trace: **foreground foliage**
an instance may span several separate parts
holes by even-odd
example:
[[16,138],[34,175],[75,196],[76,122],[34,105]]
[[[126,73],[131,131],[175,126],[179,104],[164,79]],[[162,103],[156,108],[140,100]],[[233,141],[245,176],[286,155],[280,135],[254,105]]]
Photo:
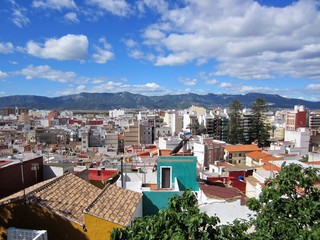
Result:
[[138,240],[151,239],[161,239],[165,240],[174,239],[178,240],[189,239],[236,239],[247,239],[245,232],[247,228],[247,225],[237,220],[233,225],[227,226],[216,226],[219,222],[219,218],[215,216],[210,217],[205,213],[200,212],[197,206],[197,200],[195,194],[188,190],[184,192],[182,196],[176,196],[170,199],[168,209],[160,211],[159,214],[152,216],[147,216],[143,218],[139,218],[135,220],[133,226],[122,229],[118,228],[112,231],[111,240],[128,239],[134,239]]
[[[318,170],[311,168],[303,169],[300,165],[292,164],[283,168],[276,178],[266,182],[259,199],[249,199],[247,206],[257,214],[246,221],[241,221],[237,220],[227,226],[223,225],[218,225],[220,221],[216,216],[210,217],[205,213],[201,213],[197,206],[197,200],[195,194],[188,190],[184,192],[182,196],[175,196],[170,200],[168,209],[160,211],[159,214],[136,219],[132,227],[128,227],[121,229],[114,229],[111,235],[111,240],[130,239],[135,239],[139,240],[146,239],[175,239],[179,240],[190,239],[211,239],[215,240],[240,239],[281,239],[285,240],[298,239],[320,239],[320,190],[313,184],[320,181],[318,174]],[[251,229],[250,233],[247,232],[250,227]]]
[[249,199],[248,204],[249,208],[257,213],[252,223],[255,228],[252,238],[257,239],[320,239],[320,192],[318,188],[314,186],[314,182],[319,182],[318,169],[310,168],[303,169],[300,165],[293,164],[284,167],[276,178],[266,182],[266,186],[261,193],[259,200],[255,199]]

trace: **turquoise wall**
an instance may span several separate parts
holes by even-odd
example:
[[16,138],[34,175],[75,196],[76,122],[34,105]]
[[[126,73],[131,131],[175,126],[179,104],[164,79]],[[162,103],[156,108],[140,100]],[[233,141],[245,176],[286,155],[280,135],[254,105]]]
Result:
[[[181,195],[185,189],[190,189],[194,191],[199,191],[199,186],[197,182],[196,170],[197,158],[193,156],[162,156],[158,158],[157,169],[157,186],[160,190],[160,177],[161,173],[160,171],[161,167],[171,167],[172,171],[172,189],[178,189],[178,191],[168,190],[143,191],[143,215],[153,215],[158,213],[162,209],[167,209],[169,200],[171,198],[175,195]],[[174,186],[176,178],[179,186]]]
[[199,190],[199,186],[197,182],[197,175],[196,170],[197,158],[193,156],[160,156],[157,165],[157,186],[159,189],[161,185],[160,183],[161,173],[160,169],[165,166],[172,167],[172,188],[175,188],[174,183],[174,179],[177,178],[179,185],[179,190],[182,191],[187,190],[185,189],[190,189],[194,191],[198,191]]
[[179,192],[175,191],[145,191],[147,192],[143,192],[143,216],[150,215],[154,215],[158,213],[160,209],[167,209],[169,200],[171,198],[175,195],[181,195]]

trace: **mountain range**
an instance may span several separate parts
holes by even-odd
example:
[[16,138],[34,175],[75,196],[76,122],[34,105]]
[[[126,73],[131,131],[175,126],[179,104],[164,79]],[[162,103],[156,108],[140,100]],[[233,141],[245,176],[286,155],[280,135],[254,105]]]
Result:
[[9,107],[25,107],[31,109],[43,109],[74,110],[107,110],[124,108],[129,109],[140,109],[144,108],[153,109],[184,109],[194,105],[203,107],[207,109],[219,107],[224,108],[229,106],[232,100],[236,99],[240,101],[244,107],[250,108],[253,102],[258,98],[264,99],[270,109],[288,108],[292,108],[296,105],[303,105],[309,109],[320,109],[320,102],[315,102],[298,99],[288,98],[273,94],[251,93],[240,95],[216,94],[211,93],[204,95],[200,95],[191,93],[178,95],[148,96],[140,94],[134,94],[127,92],[121,92],[117,93],[83,93],[57,97],[49,97],[29,95],[17,95],[0,97],[0,108]]

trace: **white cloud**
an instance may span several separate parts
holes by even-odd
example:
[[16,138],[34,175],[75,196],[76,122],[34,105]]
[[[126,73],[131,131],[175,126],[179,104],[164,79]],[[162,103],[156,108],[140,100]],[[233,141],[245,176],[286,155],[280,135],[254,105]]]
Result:
[[135,47],[137,44],[137,42],[132,39],[126,39],[122,41],[125,43],[124,44],[129,48]]
[[86,88],[86,86],[84,85],[80,85],[76,87],[76,90],[80,92],[83,92]]
[[12,7],[12,14],[11,19],[14,24],[20,28],[21,28],[29,24],[30,20],[29,19],[26,15],[27,11],[25,8],[19,6],[14,0],[10,0],[9,2],[11,3]]
[[95,85],[104,83],[106,81],[105,77],[92,77],[78,76],[75,72],[71,71],[62,71],[54,69],[47,65],[42,65],[36,66],[30,65],[25,68],[20,70],[20,71],[13,72],[12,75],[21,75],[25,77],[25,78],[29,80],[36,79],[42,79],[57,82],[69,84],[80,84],[78,85],[83,86],[86,84],[90,84]]
[[190,54],[187,52],[180,52],[182,53],[172,54],[168,54],[170,55],[163,57],[165,56],[159,56],[156,60],[155,66],[162,66],[166,65],[175,66],[182,65],[190,61]]
[[177,80],[185,85],[190,86],[195,86],[197,83],[197,79],[187,78],[180,78]]
[[43,9],[49,8],[57,10],[60,10],[64,8],[69,9],[74,9],[77,7],[74,1],[72,0],[33,0],[32,5],[33,7],[38,8],[45,8]]
[[94,46],[96,52],[97,53],[93,54],[93,58],[96,63],[103,64],[110,60],[114,58],[114,53],[110,51],[112,49],[111,45],[107,42],[105,38],[100,38],[99,41],[103,46],[102,48],[97,46]]
[[76,74],[73,72],[65,72],[57,70],[52,69],[51,67],[47,65],[43,65],[37,66],[29,65],[28,67],[16,72],[16,74],[23,75],[26,79],[31,80],[36,78],[45,79],[56,82],[66,83],[71,82],[75,82],[77,78]]
[[161,87],[157,84],[155,83],[148,83],[144,85],[146,86],[146,87],[150,89],[157,89]]
[[8,76],[8,74],[0,70],[0,78],[4,78]]
[[305,88],[308,90],[320,90],[320,84],[310,84]]
[[279,89],[276,88],[264,87],[250,86],[246,86],[245,85],[241,86],[238,90],[237,88],[238,93],[242,93],[259,92],[266,92],[270,94],[279,93]]
[[86,0],[87,4],[93,5],[97,6],[105,11],[106,11],[118,16],[127,16],[130,12],[130,5],[124,0]]
[[96,85],[89,87],[90,86],[85,86],[85,88],[83,84],[79,89],[79,86],[75,88],[69,88],[66,90],[62,92],[56,93],[59,95],[66,95],[78,93],[85,91],[86,92],[120,92],[127,91],[133,93],[141,94],[142,91],[144,95],[154,95],[158,94],[160,95],[169,93],[169,91],[155,83],[148,83],[140,85],[132,85],[124,83],[120,81],[109,81],[101,84]]
[[28,54],[38,57],[46,59],[67,60],[83,60],[87,57],[88,41],[87,37],[84,35],[75,35],[69,34],[57,39],[50,39],[46,40],[44,44],[40,44],[33,41],[29,41],[26,46]]
[[[218,62],[216,75],[227,75],[242,79],[272,79],[277,76],[304,77],[320,80],[320,72],[319,68],[320,60],[320,37],[318,29],[320,25],[319,0],[301,0],[284,7],[273,7],[263,6],[252,0],[218,0],[214,1],[208,0],[189,0],[181,7],[171,7],[167,6],[163,9],[158,11],[161,15],[158,22],[146,27],[142,35],[143,44],[153,48],[152,53],[155,57],[154,61],[155,65],[180,65],[194,62],[201,64],[213,60]],[[152,5],[151,1],[144,0],[142,6]]]
[[0,42],[0,53],[6,53],[4,54],[12,53],[14,51],[14,47],[12,43],[10,42]]
[[227,82],[223,82],[218,86],[221,88],[228,88],[232,87],[232,83]]
[[139,12],[143,13],[147,10],[144,8],[148,8],[158,12],[163,13],[168,10],[168,2],[163,0],[140,0],[136,1],[136,3],[137,7],[139,11]]
[[214,85],[218,83],[219,82],[215,79],[208,79],[210,80],[206,80],[206,84]]
[[64,19],[68,22],[77,23],[79,23],[79,19],[78,18],[77,13],[73,12],[70,12],[64,15]]

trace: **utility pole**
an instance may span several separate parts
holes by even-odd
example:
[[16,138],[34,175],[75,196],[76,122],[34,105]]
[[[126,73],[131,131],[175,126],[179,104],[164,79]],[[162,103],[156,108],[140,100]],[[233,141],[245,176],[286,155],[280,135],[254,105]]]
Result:
[[23,159],[20,159],[21,174],[22,181],[23,195],[24,203],[26,203],[25,190],[25,183],[24,178],[23,163]]

